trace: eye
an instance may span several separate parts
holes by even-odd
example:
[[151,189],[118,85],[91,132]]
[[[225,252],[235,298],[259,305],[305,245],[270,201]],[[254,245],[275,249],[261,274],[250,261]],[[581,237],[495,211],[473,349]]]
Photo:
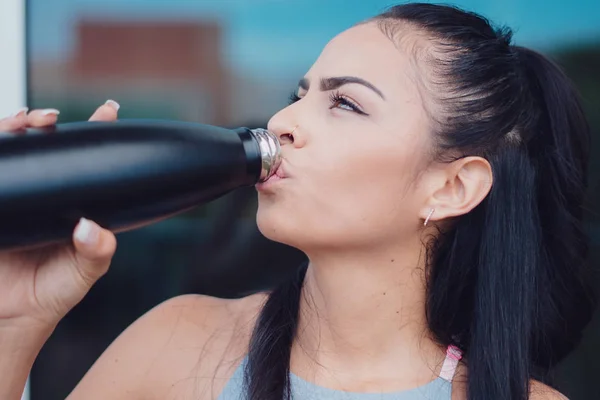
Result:
[[289,106],[290,105],[295,103],[301,99],[298,95],[296,91],[293,91],[289,97],[288,102]]
[[358,105],[347,97],[336,91],[330,94],[330,100],[331,104],[330,109],[336,108],[353,112],[358,113],[356,114],[367,116],[368,114],[363,111]]

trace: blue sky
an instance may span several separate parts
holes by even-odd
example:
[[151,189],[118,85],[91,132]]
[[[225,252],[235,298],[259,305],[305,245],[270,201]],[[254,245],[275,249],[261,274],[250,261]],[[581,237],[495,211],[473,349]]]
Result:
[[[312,63],[328,40],[337,33],[357,22],[381,11],[387,6],[399,3],[387,0],[29,0],[30,27],[33,58],[67,58],[74,42],[73,31],[74,25],[79,17],[119,19],[219,19],[225,27],[224,56],[235,61],[235,67],[248,73],[255,71],[262,75],[266,73],[280,74],[286,72],[302,73]],[[519,43],[545,49],[572,43],[594,40],[600,43],[600,0],[594,0],[480,0],[459,0],[452,3],[480,13],[499,23],[507,24],[516,31],[515,38]]]

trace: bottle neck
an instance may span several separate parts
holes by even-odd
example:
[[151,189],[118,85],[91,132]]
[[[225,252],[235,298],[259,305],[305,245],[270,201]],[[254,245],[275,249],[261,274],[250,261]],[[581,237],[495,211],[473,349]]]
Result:
[[275,134],[265,129],[259,128],[250,130],[250,132],[258,146],[261,160],[261,170],[259,179],[260,183],[265,181],[274,175],[281,162],[281,149],[279,141]]

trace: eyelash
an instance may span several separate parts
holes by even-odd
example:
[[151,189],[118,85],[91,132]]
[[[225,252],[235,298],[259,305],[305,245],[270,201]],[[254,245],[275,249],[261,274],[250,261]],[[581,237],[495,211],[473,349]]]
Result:
[[[330,108],[331,109],[335,108],[341,105],[348,107],[349,108],[341,108],[344,110],[354,112],[360,115],[367,116],[368,114],[361,110],[359,106],[345,96],[338,91],[336,91],[331,93],[329,97],[331,105]],[[289,103],[290,105],[302,99],[298,96],[296,92],[292,92],[289,98]]]
[[289,101],[288,104],[291,105],[295,103],[301,99],[297,94],[295,91],[294,92],[293,91],[289,97]]

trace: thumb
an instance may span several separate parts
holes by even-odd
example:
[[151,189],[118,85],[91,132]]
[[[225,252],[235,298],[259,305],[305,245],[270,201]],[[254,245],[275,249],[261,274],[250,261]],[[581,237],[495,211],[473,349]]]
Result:
[[95,223],[82,217],[74,231],[73,240],[75,249],[76,265],[81,276],[90,287],[101,277],[107,272],[116,249],[116,239],[113,233],[101,227]]

